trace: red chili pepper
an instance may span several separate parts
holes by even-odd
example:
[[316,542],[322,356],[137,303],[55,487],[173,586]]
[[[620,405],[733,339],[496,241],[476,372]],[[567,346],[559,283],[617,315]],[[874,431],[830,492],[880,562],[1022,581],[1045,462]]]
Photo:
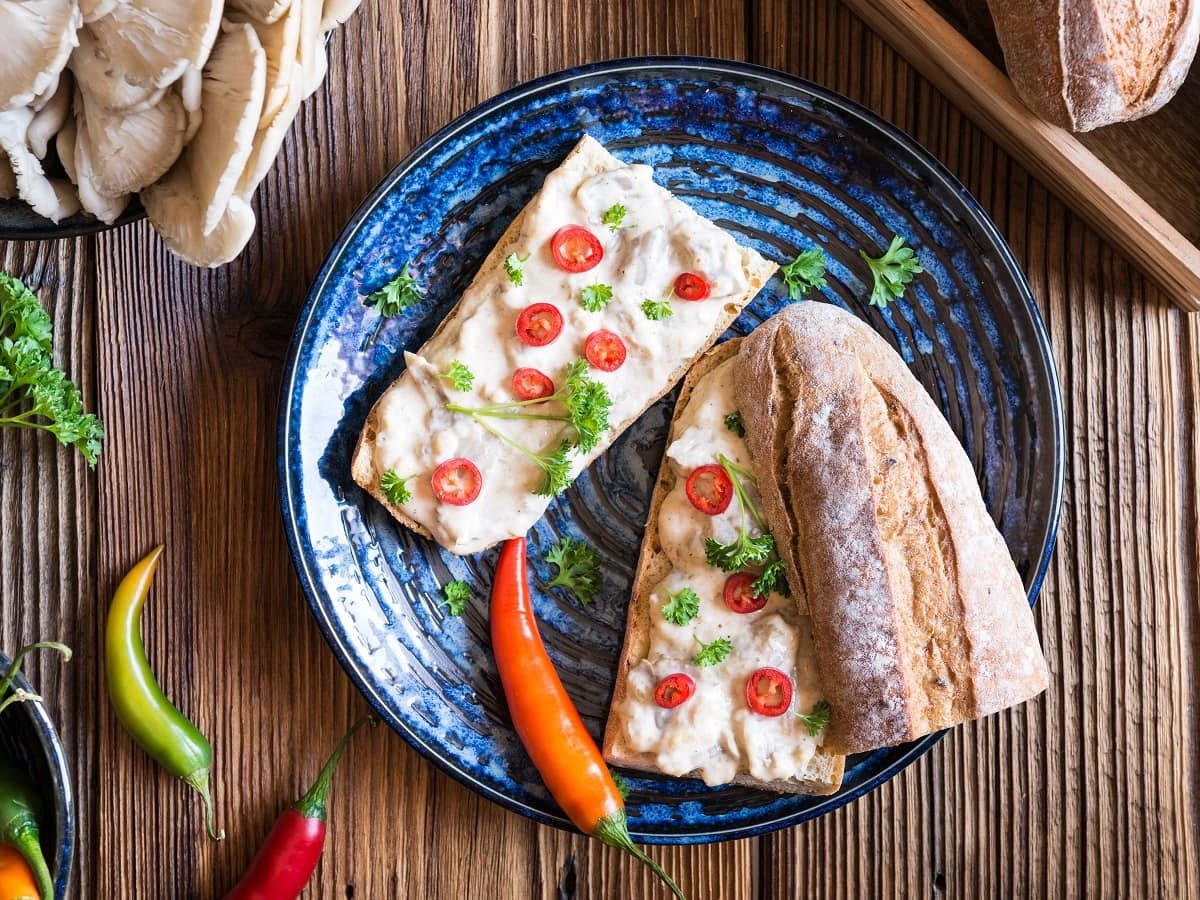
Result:
[[514,727],[555,801],[582,832],[627,852],[646,864],[681,900],[686,898],[665,871],[633,844],[629,834],[623,798],[597,746],[567,694],[541,640],[530,599],[526,565],[526,543],[524,538],[506,540],[498,562],[491,600],[491,630],[494,655]]
[[334,771],[351,738],[371,717],[367,716],[357,722],[343,738],[323,767],[315,783],[295,805],[281,814],[271,832],[239,882],[226,896],[225,900],[294,900],[304,890],[314,871],[323,851],[326,834],[326,804]]

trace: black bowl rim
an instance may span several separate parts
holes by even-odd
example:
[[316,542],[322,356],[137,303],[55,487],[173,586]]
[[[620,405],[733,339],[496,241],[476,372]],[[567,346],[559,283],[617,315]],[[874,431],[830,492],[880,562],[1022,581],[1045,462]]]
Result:
[[[53,874],[59,898],[70,896],[75,834],[75,805],[70,768],[64,746],[42,700],[30,700],[8,708],[9,714],[25,713],[32,724],[39,739],[39,755],[45,759],[54,781],[53,788],[56,826]],[[34,689],[25,677],[19,674],[14,680],[14,686],[33,693]],[[6,671],[12,661],[0,652],[0,672]]]

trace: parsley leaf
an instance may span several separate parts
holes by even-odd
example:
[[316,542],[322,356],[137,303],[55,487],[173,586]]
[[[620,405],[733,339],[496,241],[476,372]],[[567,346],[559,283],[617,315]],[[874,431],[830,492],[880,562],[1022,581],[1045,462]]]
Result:
[[610,767],[609,772],[623,800],[627,800],[630,789],[626,779],[619,773]]
[[827,726],[831,718],[832,710],[827,701],[819,700],[809,714],[793,713],[796,717],[806,724],[809,734],[814,737],[819,735]]
[[766,531],[756,536],[751,536],[748,529],[750,519],[761,529],[765,529],[765,520],[746,492],[742,479],[754,480],[753,474],[721,453],[717,460],[730,478],[739,504],[740,524],[737,538],[731,544],[723,544],[712,537],[705,538],[705,554],[707,562],[727,573],[739,571],[747,566],[764,564],[775,549],[773,536]]
[[446,372],[442,374],[441,378],[453,386],[456,391],[465,392],[470,390],[474,381],[474,375],[465,364],[458,360],[454,360],[450,364]]
[[667,602],[663,604],[661,612],[665,620],[673,624],[681,626],[686,624],[698,616],[700,599],[697,593],[691,587],[685,587],[675,592],[667,592]]
[[764,570],[754,581],[751,586],[752,595],[758,597],[764,597],[773,591],[790,597],[790,593],[786,579],[786,568],[783,560],[777,559],[767,564]]
[[401,477],[395,470],[389,469],[380,476],[379,486],[381,491],[389,503],[395,506],[400,506],[412,499],[412,494],[406,483],[415,476]]
[[623,221],[627,213],[626,207],[618,202],[607,209],[602,218],[602,224],[606,225],[614,232],[623,227]]
[[81,393],[62,371],[54,366],[52,356],[52,321],[35,296],[19,279],[0,271],[0,427],[21,427],[51,432],[63,445],[75,447],[93,469],[102,448],[104,429],[96,415],[85,413]]
[[505,271],[511,283],[515,286],[519,287],[523,285],[524,275],[524,263],[530,258],[530,254],[520,256],[514,251],[505,258],[503,263]]
[[453,580],[442,587],[443,603],[439,604],[446,607],[451,616],[460,616],[464,611],[473,594],[470,585],[464,580]]
[[602,577],[598,557],[594,548],[585,542],[565,537],[547,551],[546,560],[556,566],[558,571],[554,579],[549,583],[548,587],[559,586],[574,594],[581,603],[586,604],[591,602],[602,586]]
[[745,428],[741,417],[739,411],[734,411],[724,416],[724,423],[727,429],[739,438],[745,437]]
[[780,270],[788,290],[788,296],[791,301],[799,299],[812,290],[819,290],[825,287],[827,283],[824,277],[826,265],[826,257],[822,248],[814,247],[799,254],[792,262],[785,265]]
[[727,638],[718,638],[707,644],[701,641],[698,636],[692,635],[701,648],[695,656],[693,660],[696,665],[702,667],[714,666],[724,661],[732,650],[732,641]]
[[571,444],[564,439],[556,449],[547,454],[527,454],[534,460],[545,475],[544,483],[533,492],[539,496],[554,497],[570,486],[573,480],[571,472],[570,455]]
[[890,302],[901,299],[906,287],[913,279],[914,275],[924,271],[914,252],[899,235],[894,235],[887,251],[880,258],[872,258],[865,251],[860,249],[859,254],[868,264],[871,270],[874,282],[870,300],[870,304],[884,309]]
[[604,309],[613,297],[613,290],[611,286],[599,283],[583,288],[580,295],[580,305],[589,312],[598,312]]
[[655,322],[673,316],[673,310],[668,299],[658,300],[646,298],[640,306],[647,319]]
[[423,299],[424,291],[410,273],[410,265],[406,263],[401,272],[387,284],[367,297],[364,302],[367,307],[378,307],[381,317],[392,317],[417,304]]

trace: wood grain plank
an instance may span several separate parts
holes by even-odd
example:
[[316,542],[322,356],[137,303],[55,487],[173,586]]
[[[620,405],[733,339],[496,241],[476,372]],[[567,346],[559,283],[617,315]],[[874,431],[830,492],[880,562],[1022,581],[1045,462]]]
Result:
[[[92,837],[100,826],[94,796],[99,773],[97,732],[96,648],[101,626],[94,583],[97,479],[76,452],[61,448],[49,435],[0,428],[0,647],[10,654],[19,646],[39,639],[58,639],[75,649],[74,662],[64,665],[53,657],[35,656],[28,664],[27,673],[43,697],[64,742],[74,772],[80,836]],[[42,243],[0,243],[0,266],[32,288],[54,318],[55,360],[81,389],[87,408],[107,417],[108,409],[97,405],[94,306],[91,246],[86,238]],[[95,863],[93,841],[80,842],[75,873],[78,896],[93,896]]]
[[[994,216],[1027,272],[1048,322],[1066,392],[1070,470],[1060,545],[1037,612],[1052,671],[1052,688],[1042,700],[957,730],[912,770],[853,806],[868,812],[860,821],[832,816],[767,841],[769,857],[831,861],[821,844],[873,846],[886,869],[903,860],[918,870],[881,881],[857,861],[831,857],[848,896],[906,896],[938,894],[967,897],[1192,896],[1198,888],[1195,860],[1195,719],[1187,720],[1187,683],[1195,677],[1195,545],[1196,505],[1179,501],[1196,490],[1194,442],[1196,354],[1182,336],[1187,320],[1095,234],[912,71],[900,56],[850,21],[810,28],[795,4],[768,3],[758,18],[764,35],[788,34],[763,61],[815,78],[824,56],[871,60],[866,71],[843,71],[832,85],[898,123],[951,168]],[[781,875],[771,896],[836,895]],[[899,823],[900,846],[880,839]]]

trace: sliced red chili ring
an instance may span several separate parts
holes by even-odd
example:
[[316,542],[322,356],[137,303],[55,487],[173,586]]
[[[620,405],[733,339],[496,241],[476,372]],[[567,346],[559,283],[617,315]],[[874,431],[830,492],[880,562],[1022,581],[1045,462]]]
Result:
[[610,372],[620,368],[626,360],[627,350],[623,341],[618,335],[610,331],[602,329],[589,334],[585,340],[585,355],[589,363],[594,367],[603,371]]
[[556,264],[563,270],[573,273],[585,272],[593,268],[600,262],[604,255],[601,243],[588,229],[577,225],[570,225],[559,228],[552,237],[550,243],[552,255]]
[[724,601],[728,608],[735,613],[746,614],[756,612],[764,608],[768,601],[768,596],[760,596],[752,593],[752,587],[755,577],[751,572],[739,572],[730,576],[727,580],[724,587]]
[[533,400],[551,396],[555,393],[555,385],[551,378],[536,368],[521,367],[515,370],[512,380],[512,389],[514,394],[522,400]]
[[674,294],[682,300],[691,301],[698,301],[707,298],[710,293],[710,285],[703,276],[690,272],[685,272],[676,277],[674,284]]
[[776,717],[786,713],[791,704],[793,693],[792,682],[786,674],[776,668],[765,667],[755,670],[750,676],[746,685],[746,695],[748,706],[756,713],[770,717]]
[[690,699],[695,691],[695,684],[693,679],[685,673],[675,673],[662,678],[655,689],[654,697],[656,704],[660,707],[667,709],[675,708]]
[[733,496],[733,486],[730,477],[720,465],[708,464],[696,468],[689,475],[685,484],[686,495],[694,507],[707,515],[714,516],[724,512],[729,506]]
[[457,506],[466,506],[477,498],[481,490],[483,481],[480,471],[472,461],[463,456],[445,461],[436,467],[431,478],[432,489],[440,502]]
[[555,340],[563,329],[563,318],[561,312],[553,304],[541,302],[532,304],[524,309],[519,315],[516,322],[516,334],[523,343],[530,346],[544,346]]

